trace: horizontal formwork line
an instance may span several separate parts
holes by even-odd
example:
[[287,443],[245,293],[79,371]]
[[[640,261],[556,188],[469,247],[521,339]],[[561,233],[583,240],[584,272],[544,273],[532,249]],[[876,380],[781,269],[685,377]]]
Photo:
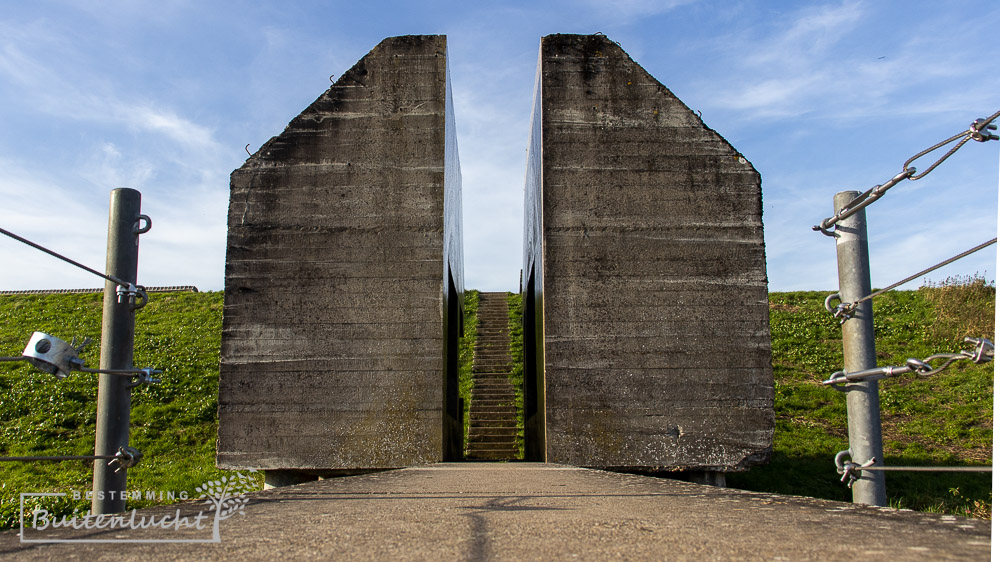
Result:
[[[301,320],[301,316],[293,316],[294,322],[290,326],[306,325],[325,326],[342,326],[346,327],[365,326],[423,326],[440,328],[443,321],[439,318],[436,322],[431,320],[422,321],[418,320],[408,321],[389,321],[373,320],[369,322],[346,322],[334,319],[325,322],[321,320],[313,321],[307,321]],[[223,329],[223,333],[254,331],[283,330],[287,327],[280,323],[281,317],[276,318],[272,317],[264,318],[259,314],[260,321],[242,326],[238,325],[228,325]],[[267,327],[261,327],[261,321],[267,321]],[[434,339],[432,338],[399,338],[404,339]]]
[[[363,271],[364,266],[368,265],[403,264],[431,264],[443,266],[442,256],[424,258],[398,259],[394,256],[386,255],[394,248],[388,248],[383,251],[372,252],[371,256],[376,256],[380,259],[348,259],[353,256],[345,255],[344,259],[334,260],[328,259],[320,260],[309,259],[309,256],[303,256],[296,260],[290,260],[278,258],[239,258],[227,260],[231,267],[238,265],[276,265],[289,264],[300,269],[316,268],[326,266],[353,267]],[[309,250],[322,250],[322,247],[309,248],[311,247],[296,246],[295,252],[303,252]],[[288,248],[256,248],[252,251],[287,251]],[[433,277],[404,277],[396,276],[400,278],[419,280]],[[329,254],[328,248],[324,254]]]
[[[396,236],[401,233],[422,234],[435,234],[443,232],[445,226],[439,221],[434,221],[434,225],[430,227],[420,224],[405,223],[401,224],[372,223],[354,224],[339,223],[331,225],[321,225],[313,223],[281,223],[273,221],[270,222],[258,222],[252,225],[240,223],[228,225],[230,231],[240,232],[246,230],[251,236],[262,236],[274,233],[282,234],[286,233],[298,236],[305,234],[320,234],[350,232],[358,231],[375,234],[388,233]],[[387,231],[387,227],[392,227],[392,231]],[[236,214],[242,214],[241,210]],[[230,238],[234,237],[230,233]]]
[[[276,193],[300,193],[308,195],[332,192],[358,196],[358,189],[376,190],[380,198],[387,191],[404,195],[415,190],[427,190],[444,195],[444,180],[394,182],[374,185],[368,182],[356,184],[339,182],[332,185],[328,183],[309,183],[310,178],[314,180],[317,172],[313,171],[307,178],[294,178],[299,181],[286,183],[280,182],[265,186],[250,186],[236,185],[231,188],[231,193],[251,195],[253,202],[257,195],[263,196]],[[298,166],[312,168],[327,168],[328,173],[318,172],[319,175],[354,176],[371,173],[374,177],[382,177],[382,169],[399,170],[398,166],[389,164],[381,165],[370,164],[367,160],[346,162],[327,160],[318,162],[304,162]],[[441,167],[431,173],[437,175],[441,174],[445,168]],[[362,197],[374,198],[377,196],[361,194]],[[237,200],[236,203],[242,204],[244,200]],[[294,175],[291,168],[288,175]],[[427,169],[421,166],[420,170]]]
[[[677,299],[670,299],[670,303],[651,303],[647,293],[634,295],[635,304],[631,303],[630,295],[621,293],[607,296],[606,302],[595,302],[593,298],[597,295],[587,293],[579,294],[572,297],[564,297],[558,301],[553,297],[545,303],[546,311],[558,311],[559,316],[596,311],[611,310],[624,312],[630,309],[637,309],[653,311],[683,311],[695,308],[702,310],[731,310],[745,306],[763,306],[769,303],[763,299],[755,302],[740,298],[741,294],[729,299],[722,298],[717,294],[706,294],[705,298],[711,298],[714,302],[697,303],[693,302],[680,302],[679,299],[695,297],[698,293],[676,295]],[[729,302],[718,303],[720,300]]]
[[[299,275],[284,278],[270,274],[247,274],[227,273],[226,278],[227,286],[229,290],[239,289],[232,286],[232,281],[243,280],[261,280],[269,282],[260,289],[250,288],[262,293],[266,292],[268,288],[282,288],[280,282],[287,279],[290,283],[287,288],[302,289],[303,276]],[[406,281],[423,282],[432,282],[441,283],[444,277],[401,277],[388,274],[376,275],[359,272],[354,275],[309,275],[308,280],[311,284],[320,281],[336,282],[337,280],[356,279],[381,280],[390,280],[397,283]]]
[[[413,372],[432,370],[437,371],[443,358],[440,354],[426,355],[416,355],[412,354],[396,355],[381,353],[377,354],[335,356],[327,355],[320,355],[303,358],[300,354],[295,357],[283,358],[278,356],[271,359],[248,359],[240,360],[224,354],[221,361],[222,366],[250,366],[254,365],[262,367],[270,365],[303,364],[303,369],[310,369],[314,371],[318,368],[316,362],[328,361],[333,363],[322,367],[327,370],[369,372],[410,372],[409,370],[396,368],[397,365],[411,365],[415,362],[429,362],[429,367],[422,369],[418,369]],[[342,369],[334,369],[338,362],[354,362],[378,364],[380,366],[367,368],[351,367],[346,366]]]
[[[606,226],[585,224],[577,225],[557,226],[551,225],[552,220],[559,220],[550,217],[546,221],[546,225],[543,230],[549,232],[559,232],[586,229],[587,231],[627,233],[642,233],[652,231],[676,231],[684,233],[693,231],[722,229],[731,230],[760,230],[760,222],[751,220],[708,222],[701,220],[694,220],[680,224],[658,225],[628,224]],[[587,211],[580,209],[581,216]],[[571,210],[563,210],[560,214],[569,212]],[[651,217],[651,219],[658,219],[661,217]]]
[[571,372],[576,376],[581,376],[585,373],[593,373],[599,375],[603,373],[620,373],[624,376],[634,372],[641,375],[647,375],[653,373],[662,373],[666,376],[678,372],[683,372],[693,377],[698,376],[705,376],[709,374],[716,374],[721,371],[728,372],[737,372],[758,373],[762,368],[754,367],[737,367],[733,368],[723,367],[618,367],[599,368],[568,366],[559,368],[559,372]]
[[[581,248],[587,245],[600,244],[600,240],[605,237],[612,238],[616,240],[634,240],[638,242],[655,241],[677,246],[714,245],[724,244],[728,246],[740,245],[764,248],[764,242],[762,238],[756,239],[740,236],[694,237],[676,236],[669,232],[658,233],[655,228],[642,232],[621,232],[608,228],[585,226],[572,226],[555,228],[549,227],[545,228],[546,244],[548,248]],[[641,261],[641,257],[633,257],[625,256],[620,259]],[[567,238],[569,242],[558,243],[560,238]],[[589,239],[585,242],[580,240],[584,236]]]
[[[310,404],[308,408],[296,409],[286,408],[279,404],[259,404],[255,403],[237,404],[220,404],[220,413],[235,414],[240,413],[252,415],[256,414],[293,413],[329,413],[340,412],[362,416],[372,410],[368,407],[350,408],[350,404]],[[424,404],[418,404],[414,407],[393,407],[392,402],[373,400],[372,404],[387,412],[400,411],[411,411],[420,414],[429,415],[440,414],[441,406],[437,396],[431,396],[429,401],[427,396],[419,397]],[[278,420],[287,426],[292,425],[301,426],[303,420]],[[328,421],[320,420],[308,420],[319,425],[329,425]],[[382,418],[379,422],[392,423],[390,418]],[[385,398],[395,398],[390,395]]]

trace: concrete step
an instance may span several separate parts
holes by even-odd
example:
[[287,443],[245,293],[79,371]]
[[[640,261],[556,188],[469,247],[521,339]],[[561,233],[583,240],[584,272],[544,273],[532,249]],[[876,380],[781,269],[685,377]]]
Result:
[[[470,422],[499,422],[510,423],[512,426],[517,424],[511,420],[515,420],[515,412],[509,411],[505,412],[501,411],[486,411],[478,412],[470,411]],[[485,425],[489,427],[498,427],[493,423]]]
[[473,436],[470,432],[469,441],[470,447],[475,446],[481,446],[485,444],[496,445],[507,445],[516,446],[516,434],[510,435],[479,435]]
[[485,416],[488,414],[483,414],[484,417],[480,417],[470,416],[470,422],[476,422],[474,423],[470,423],[470,430],[477,428],[485,428],[498,429],[517,430],[516,422],[512,416],[507,416],[495,415],[495,418],[486,419]]
[[517,429],[512,427],[506,428],[470,428],[469,433],[470,440],[474,438],[509,438],[514,439],[517,435]]
[[467,448],[467,453],[472,453],[479,454],[486,451],[506,451],[516,455],[518,449],[516,441],[509,441],[507,442],[485,442],[474,444],[471,442]]
[[516,460],[518,451],[516,446],[501,446],[494,448],[472,449],[467,449],[466,458],[480,460]]
[[513,460],[517,458],[518,451],[515,445],[510,447],[485,448],[469,449],[466,455],[469,459],[496,460]]
[[517,437],[518,433],[516,428],[512,426],[482,426],[478,427],[470,427],[469,432],[469,443],[490,442],[499,442],[508,441],[513,442]]
[[485,394],[473,393],[471,400],[472,403],[481,405],[486,404],[510,404],[512,405],[516,395],[511,391],[510,393],[495,393]]
[[491,418],[508,418],[513,419],[516,414],[516,409],[512,406],[497,404],[490,404],[476,403],[470,409],[470,419]]
[[504,400],[513,398],[516,394],[509,385],[505,388],[501,387],[494,388],[486,387],[474,387],[471,398],[474,400]]

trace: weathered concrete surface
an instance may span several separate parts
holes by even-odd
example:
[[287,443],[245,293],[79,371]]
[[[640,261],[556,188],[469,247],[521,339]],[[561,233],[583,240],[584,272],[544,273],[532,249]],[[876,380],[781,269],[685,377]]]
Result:
[[773,393],[759,175],[745,158],[614,43],[604,36],[550,35],[541,40],[525,195],[526,452],[531,459],[582,466],[738,470],[768,459],[773,431]]
[[354,469],[399,467],[460,457],[461,433],[457,420],[457,335],[461,331],[463,280],[461,233],[461,180],[443,36],[405,36],[385,39],[232,175],[219,404],[218,465],[227,468],[288,469]]
[[[20,544],[14,532],[0,533],[0,556],[31,560],[91,559],[180,560],[372,559],[457,560],[602,560],[616,558],[642,560],[988,560],[990,549],[990,522],[811,499],[727,490],[677,481],[560,466],[525,463],[485,464],[455,463],[327,480],[253,494],[243,514],[221,522],[219,544]],[[185,513],[196,513],[204,504],[187,504]]]

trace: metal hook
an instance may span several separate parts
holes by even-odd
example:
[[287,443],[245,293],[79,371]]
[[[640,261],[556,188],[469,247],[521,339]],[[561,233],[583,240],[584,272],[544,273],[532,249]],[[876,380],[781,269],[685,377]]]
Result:
[[[150,217],[148,215],[140,214],[134,226],[133,230],[134,234],[140,235],[149,232],[152,226],[152,222]],[[145,225],[141,224],[145,221]]]
[[248,155],[252,157],[252,155],[249,150],[249,148],[250,144],[248,142],[245,147],[245,149],[248,154]]
[[335,84],[335,79],[334,79],[336,75],[335,74],[331,74],[333,75],[330,75],[329,79],[331,83],[331,84]]
[[144,286],[138,285],[136,288],[136,293],[141,300],[139,304],[137,304],[130,298],[130,306],[132,311],[136,311],[140,309],[145,307],[149,302],[149,298]]

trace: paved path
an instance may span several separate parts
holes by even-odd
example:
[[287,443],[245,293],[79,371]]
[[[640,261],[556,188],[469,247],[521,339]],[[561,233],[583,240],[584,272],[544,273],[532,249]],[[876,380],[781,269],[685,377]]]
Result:
[[[220,544],[20,544],[14,532],[0,533],[0,554],[25,559],[141,559],[145,560],[302,559],[546,560],[551,559],[756,560],[987,560],[989,556],[989,522],[947,516],[854,506],[843,503],[727,490],[663,479],[533,463],[451,463],[328,480],[254,493],[243,514],[221,522]],[[191,503],[184,507],[189,513],[202,507]]]

